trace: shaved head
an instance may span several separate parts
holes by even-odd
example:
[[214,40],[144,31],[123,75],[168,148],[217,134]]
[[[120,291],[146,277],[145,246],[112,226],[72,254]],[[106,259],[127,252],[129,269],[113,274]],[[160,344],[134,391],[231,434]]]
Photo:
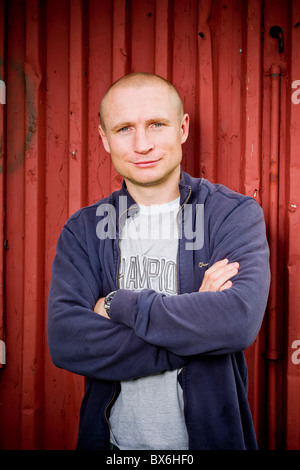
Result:
[[100,123],[104,132],[105,130],[105,119],[107,112],[107,106],[109,99],[109,97],[114,90],[124,88],[122,89],[131,88],[140,88],[144,87],[157,85],[158,86],[165,87],[166,89],[171,95],[174,100],[174,105],[177,107],[179,120],[181,120],[184,112],[183,105],[182,101],[178,92],[174,86],[168,81],[162,77],[158,75],[150,73],[142,72],[137,72],[122,77],[113,83],[107,91],[104,96],[101,103],[100,108]]

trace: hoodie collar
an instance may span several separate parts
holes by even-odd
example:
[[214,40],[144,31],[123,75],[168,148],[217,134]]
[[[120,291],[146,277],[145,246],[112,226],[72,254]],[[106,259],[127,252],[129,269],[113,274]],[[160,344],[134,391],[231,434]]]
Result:
[[[192,189],[189,180],[188,182],[189,177],[190,176],[181,169],[180,178],[179,184],[180,196],[180,205],[183,205],[191,190]],[[138,205],[127,189],[126,185],[125,180],[123,180],[121,190],[120,188],[119,196],[126,196],[127,198],[127,209],[131,208],[133,205],[135,209],[134,212],[138,211]]]

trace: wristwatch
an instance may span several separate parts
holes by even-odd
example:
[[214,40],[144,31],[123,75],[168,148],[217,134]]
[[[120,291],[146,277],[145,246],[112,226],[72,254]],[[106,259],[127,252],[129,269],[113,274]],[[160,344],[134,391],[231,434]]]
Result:
[[109,316],[110,306],[111,301],[117,291],[113,291],[109,293],[105,298],[104,303],[104,307],[108,316]]

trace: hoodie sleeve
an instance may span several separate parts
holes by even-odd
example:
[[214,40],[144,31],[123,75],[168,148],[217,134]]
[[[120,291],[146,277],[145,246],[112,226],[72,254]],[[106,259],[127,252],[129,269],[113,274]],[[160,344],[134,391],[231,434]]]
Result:
[[222,354],[245,350],[255,339],[262,323],[267,301],[270,281],[269,250],[266,238],[264,218],[262,208],[251,198],[244,200],[238,205],[215,227],[206,243],[210,246],[210,265],[221,259],[228,258],[229,262],[238,261],[240,265],[239,273],[233,280],[233,286],[226,291],[188,293],[175,296],[167,296],[148,290],[139,293],[121,290],[117,292],[111,304],[110,315],[111,320],[130,326],[140,338],[154,345],[163,347],[176,354],[186,356],[201,354]]
[[149,344],[135,334],[134,330],[126,325],[118,324],[100,316],[93,311],[96,302],[101,295],[101,276],[91,264],[91,260],[86,248],[66,225],[58,241],[56,254],[52,267],[52,276],[48,300],[47,331],[48,342],[51,358],[56,366],[91,378],[110,380],[125,380],[161,372],[165,370],[172,370],[184,365],[184,360],[157,346]]

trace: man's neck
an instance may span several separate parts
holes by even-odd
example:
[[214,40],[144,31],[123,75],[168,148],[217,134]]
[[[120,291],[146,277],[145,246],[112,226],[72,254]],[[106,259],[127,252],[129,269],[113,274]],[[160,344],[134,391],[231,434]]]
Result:
[[177,181],[167,182],[163,184],[159,184],[151,186],[145,186],[137,185],[125,179],[126,185],[129,192],[136,202],[138,204],[147,206],[159,204],[164,204],[170,202],[174,200],[180,196],[179,185],[178,187],[179,179]]

